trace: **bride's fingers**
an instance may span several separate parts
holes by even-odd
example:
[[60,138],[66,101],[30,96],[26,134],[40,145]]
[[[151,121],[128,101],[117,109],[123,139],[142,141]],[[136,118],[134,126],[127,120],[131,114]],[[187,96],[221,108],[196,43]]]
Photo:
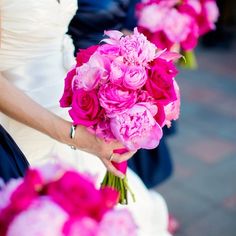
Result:
[[118,170],[112,165],[111,161],[110,161],[106,159],[102,159],[102,160],[108,171],[121,178],[124,178],[125,177],[123,173]]
[[123,154],[115,153],[114,153],[109,157],[109,161],[111,161],[115,162],[120,163],[124,161],[126,161],[132,157],[136,152],[137,151],[130,151]]

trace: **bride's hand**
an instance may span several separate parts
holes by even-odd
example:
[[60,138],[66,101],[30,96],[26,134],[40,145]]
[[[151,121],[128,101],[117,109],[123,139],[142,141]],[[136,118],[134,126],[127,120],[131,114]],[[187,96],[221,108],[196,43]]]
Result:
[[112,162],[116,162],[119,163],[125,161],[129,159],[133,156],[135,152],[131,151],[123,153],[125,154],[114,153],[113,151],[118,149],[122,149],[125,148],[120,142],[116,141],[111,141],[107,142],[104,140],[96,136],[88,131],[86,127],[81,126],[77,126],[75,132],[74,144],[78,149],[83,150],[92,154],[100,158],[103,163],[106,167],[108,171],[112,172],[115,175],[122,178],[124,177],[124,174],[117,170],[112,164]]

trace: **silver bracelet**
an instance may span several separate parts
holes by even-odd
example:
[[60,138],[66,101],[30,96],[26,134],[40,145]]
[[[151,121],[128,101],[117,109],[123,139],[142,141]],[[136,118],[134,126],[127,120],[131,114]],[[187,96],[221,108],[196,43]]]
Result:
[[[76,125],[72,125],[70,131],[70,138],[73,139],[75,138],[75,135]],[[72,145],[69,146],[74,150],[76,150],[76,147]]]

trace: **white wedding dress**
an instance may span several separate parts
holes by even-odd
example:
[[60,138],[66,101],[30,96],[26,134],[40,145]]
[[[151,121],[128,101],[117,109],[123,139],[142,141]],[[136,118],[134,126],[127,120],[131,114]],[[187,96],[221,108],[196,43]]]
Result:
[[[75,12],[77,7],[76,0],[61,0],[59,5],[58,0],[0,0],[0,18],[1,22],[0,55],[0,73],[13,84],[19,88],[34,100],[46,108],[59,115],[68,118],[67,111],[59,107],[59,100],[63,91],[65,73],[73,61],[73,47],[71,39],[65,35],[69,23]],[[31,165],[34,166],[40,165],[46,162],[57,162],[62,161],[66,165],[70,165],[83,172],[90,172],[98,177],[98,182],[100,182],[105,173],[105,168],[98,158],[79,150],[75,151],[69,147],[59,143],[49,137],[9,118],[0,113],[0,121],[15,140],[25,154]],[[134,217],[139,228],[139,236],[168,236],[167,228],[168,214],[165,202],[159,194],[147,190],[138,177],[130,170],[127,172],[129,183],[136,195],[136,203],[129,202],[128,207]],[[10,93],[8,98],[11,99]]]

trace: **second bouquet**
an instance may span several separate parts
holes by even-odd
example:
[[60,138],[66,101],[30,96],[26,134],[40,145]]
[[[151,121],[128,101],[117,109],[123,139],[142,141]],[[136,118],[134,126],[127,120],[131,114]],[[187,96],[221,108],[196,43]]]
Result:
[[[135,28],[133,34],[125,36],[119,31],[105,31],[107,37],[103,39],[100,45],[95,45],[83,50],[80,50],[77,54],[75,66],[69,71],[65,79],[65,86],[63,95],[60,101],[61,107],[70,107],[69,113],[75,125],[81,125],[85,126],[99,137],[104,138],[108,142],[113,139],[120,141],[128,150],[136,150],[141,148],[150,149],[157,147],[162,136],[162,127],[165,125],[170,126],[172,120],[176,120],[179,115],[180,103],[179,88],[174,78],[176,77],[177,71],[173,61],[179,58],[179,54],[164,50],[160,50]],[[126,178],[121,179],[108,172],[102,182],[102,186],[109,186],[117,189],[120,193],[120,203],[127,204],[127,194],[128,186]],[[114,166],[125,174],[127,167],[127,162],[113,163]],[[114,150],[114,152],[120,152],[125,150]]]

